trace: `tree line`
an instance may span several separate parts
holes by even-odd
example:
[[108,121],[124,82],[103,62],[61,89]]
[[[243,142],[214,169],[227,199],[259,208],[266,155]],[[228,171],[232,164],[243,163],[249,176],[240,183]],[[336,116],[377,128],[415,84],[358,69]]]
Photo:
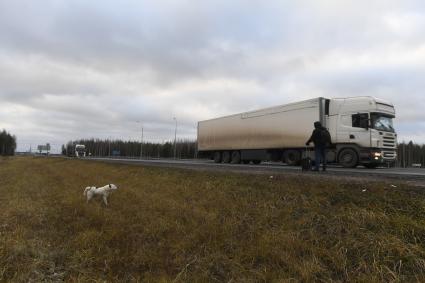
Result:
[[15,154],[16,146],[16,136],[12,135],[5,130],[3,129],[0,133],[0,155],[5,156],[10,156]]
[[397,153],[397,159],[396,166],[399,167],[410,167],[415,164],[419,165],[420,163],[423,168],[425,165],[425,145],[416,144],[411,141],[407,143],[403,142],[398,144]]
[[69,141],[66,145],[62,145],[62,154],[65,155],[71,156],[75,155],[75,145],[80,144],[85,145],[86,149],[86,156],[97,156],[101,157],[112,156],[117,156],[139,158],[141,157],[146,158],[174,158],[174,153],[176,158],[185,159],[196,158],[197,150],[197,146],[196,141],[190,140],[176,140],[176,145],[174,148],[174,142],[169,141],[162,143],[158,143],[130,141],[114,140],[90,139],[79,139],[81,140]]

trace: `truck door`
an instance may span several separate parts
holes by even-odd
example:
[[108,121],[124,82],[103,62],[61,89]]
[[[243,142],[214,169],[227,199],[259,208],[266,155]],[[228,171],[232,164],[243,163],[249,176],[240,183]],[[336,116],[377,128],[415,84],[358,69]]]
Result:
[[353,114],[351,115],[352,127],[349,133],[349,137],[350,143],[354,143],[360,146],[365,147],[370,147],[370,140],[371,138],[369,128],[369,113],[356,113],[358,114]]
[[368,130],[369,126],[369,113],[356,113],[354,114],[345,114],[340,116],[340,122],[337,128],[337,137],[338,143],[353,143],[363,147],[370,147],[370,131]]

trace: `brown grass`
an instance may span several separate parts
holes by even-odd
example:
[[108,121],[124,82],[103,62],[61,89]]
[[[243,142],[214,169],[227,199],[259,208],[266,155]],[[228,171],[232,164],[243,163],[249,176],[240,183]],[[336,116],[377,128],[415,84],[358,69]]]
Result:
[[[342,181],[338,182],[320,178],[310,178],[279,175],[272,179],[265,175],[229,174],[119,165],[53,158],[10,158],[0,160],[0,281],[21,281],[115,282],[119,281],[168,282],[284,282],[353,281],[367,282],[386,281],[425,281],[425,191],[400,184],[395,188],[383,183],[364,184]],[[115,182],[120,188],[110,197],[110,207],[104,207],[99,200],[86,205],[82,192],[86,185],[101,185]]]

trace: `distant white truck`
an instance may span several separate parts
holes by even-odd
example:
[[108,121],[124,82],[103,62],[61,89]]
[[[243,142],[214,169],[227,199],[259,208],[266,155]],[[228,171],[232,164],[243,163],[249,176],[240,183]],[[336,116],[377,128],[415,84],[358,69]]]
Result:
[[75,146],[75,156],[78,157],[85,157],[86,155],[86,149],[85,145],[77,144]]
[[[360,164],[372,168],[384,163],[394,163],[396,158],[397,135],[393,126],[393,120],[395,116],[395,110],[392,103],[372,97],[335,98],[331,99],[320,97],[314,99],[247,112],[198,122],[198,156],[211,158],[217,163],[247,163],[252,162],[257,164],[264,160],[281,161],[294,166],[299,163],[302,155],[306,148],[305,144],[313,130],[313,123],[318,120],[329,130],[332,140],[332,145],[328,151],[327,156],[328,162],[338,163],[345,167],[355,167]],[[311,158],[315,158],[310,150]]]

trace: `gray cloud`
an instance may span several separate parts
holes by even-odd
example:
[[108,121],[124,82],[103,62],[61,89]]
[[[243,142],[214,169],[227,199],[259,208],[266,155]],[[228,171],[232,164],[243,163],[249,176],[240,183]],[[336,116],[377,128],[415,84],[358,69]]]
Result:
[[135,121],[142,121],[148,138],[159,141],[173,138],[174,117],[178,118],[180,137],[194,137],[196,121],[221,115],[319,96],[334,97],[358,95],[374,95],[394,102],[398,112],[397,125],[402,139],[414,139],[425,143],[422,106],[425,102],[423,97],[425,65],[425,5],[420,1],[268,1],[154,1],[83,1],[47,0],[41,5],[32,1],[0,1],[0,125],[18,136],[20,149],[45,140],[60,145],[68,140],[83,137],[108,137],[136,139],[140,134],[140,125]]

